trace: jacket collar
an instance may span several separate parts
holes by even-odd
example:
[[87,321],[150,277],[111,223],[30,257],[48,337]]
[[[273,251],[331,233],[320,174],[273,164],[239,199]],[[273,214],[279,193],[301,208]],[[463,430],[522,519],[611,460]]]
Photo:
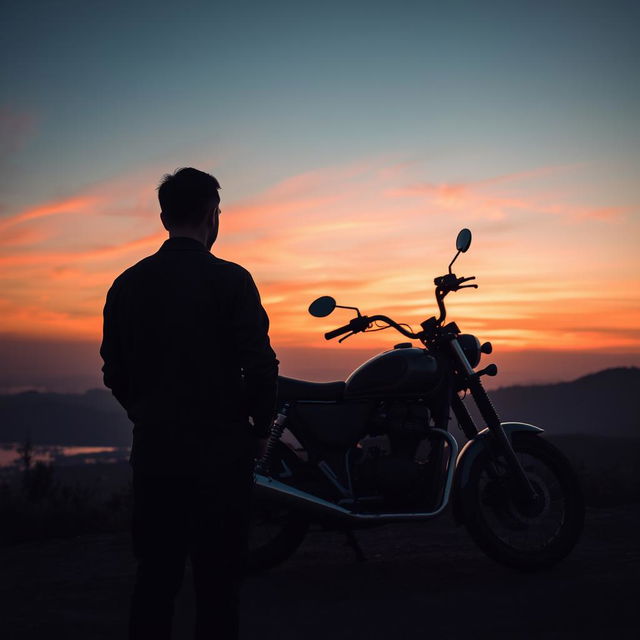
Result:
[[205,246],[200,242],[192,238],[184,237],[174,237],[166,240],[161,246],[159,251],[194,251],[209,252]]

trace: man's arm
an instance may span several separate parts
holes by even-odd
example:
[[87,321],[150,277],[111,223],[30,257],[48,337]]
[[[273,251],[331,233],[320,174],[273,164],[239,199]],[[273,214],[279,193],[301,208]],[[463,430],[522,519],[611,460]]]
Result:
[[104,385],[111,390],[116,399],[124,408],[128,410],[128,402],[127,379],[124,368],[118,332],[117,314],[116,310],[118,301],[119,286],[116,280],[108,291],[103,312],[103,338],[100,350],[100,354],[104,362],[102,369]]
[[260,438],[267,435],[276,406],[278,367],[279,362],[270,344],[268,335],[269,319],[261,303],[257,288],[249,272],[245,272],[235,311],[234,328],[239,359],[243,372],[249,414],[254,421],[253,433]]

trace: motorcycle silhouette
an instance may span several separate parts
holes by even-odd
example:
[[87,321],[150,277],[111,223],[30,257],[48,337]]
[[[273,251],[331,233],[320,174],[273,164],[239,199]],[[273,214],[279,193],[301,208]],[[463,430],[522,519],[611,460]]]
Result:
[[[566,556],[577,542],[584,524],[584,504],[580,485],[566,457],[542,437],[543,428],[519,422],[501,422],[480,378],[498,374],[494,363],[476,371],[482,355],[492,353],[491,343],[481,344],[475,336],[462,333],[455,322],[446,322],[445,296],[462,289],[477,288],[473,277],[458,277],[451,271],[456,258],[470,248],[472,234],[464,228],[456,239],[457,252],[445,274],[434,280],[439,315],[423,321],[418,332],[383,315],[363,316],[357,308],[341,306],[329,295],[316,299],[308,309],[314,317],[326,317],[337,308],[355,310],[356,316],[347,324],[324,335],[327,340],[342,336],[341,341],[359,332],[393,328],[422,347],[405,342],[366,361],[343,382],[318,383],[279,377],[278,409],[264,453],[255,468],[255,489],[249,552],[249,569],[262,571],[283,561],[297,549],[311,524],[345,532],[359,559],[364,558],[352,531],[360,528],[409,521],[426,521],[443,513],[450,504],[455,523],[464,525],[477,545],[492,559],[518,570],[531,571],[551,566]],[[462,450],[448,428],[452,413],[467,441]],[[480,430],[462,400],[469,393],[483,419]]]

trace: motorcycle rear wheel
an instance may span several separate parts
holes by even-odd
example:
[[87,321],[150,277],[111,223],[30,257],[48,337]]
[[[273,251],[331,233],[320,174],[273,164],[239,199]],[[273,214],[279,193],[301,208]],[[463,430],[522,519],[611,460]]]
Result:
[[584,500],[579,482],[567,458],[555,447],[537,435],[516,433],[512,441],[515,452],[539,498],[533,503],[524,503],[518,496],[517,486],[511,477],[504,461],[492,459],[488,452],[480,454],[473,463],[464,499],[464,523],[474,541],[489,557],[502,564],[523,571],[534,571],[550,567],[568,555],[577,543],[584,525]]
[[[283,562],[291,556],[302,542],[309,528],[308,520],[301,514],[290,508],[265,499],[260,499],[255,495],[252,501],[248,545],[247,570],[250,574],[267,570]],[[280,443],[274,452],[271,468],[276,477],[281,469],[289,470],[299,464],[297,457],[286,445]]]

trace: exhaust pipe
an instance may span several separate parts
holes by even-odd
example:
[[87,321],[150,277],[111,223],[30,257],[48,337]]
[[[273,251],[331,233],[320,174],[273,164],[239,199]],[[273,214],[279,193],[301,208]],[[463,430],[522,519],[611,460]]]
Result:
[[442,500],[437,509],[431,512],[397,513],[362,513],[351,510],[282,482],[264,474],[255,473],[255,488],[258,495],[290,506],[303,512],[313,514],[322,518],[328,518],[344,522],[374,522],[378,523],[426,520],[435,516],[442,512],[448,503],[455,469],[455,462],[457,458],[458,446],[454,438],[446,431],[437,430],[445,437],[450,448],[450,453],[444,490]]
[[351,512],[343,507],[303,491],[262,474],[255,473],[255,488],[257,495],[305,512],[310,512],[322,517],[329,516],[340,519],[349,519]]

